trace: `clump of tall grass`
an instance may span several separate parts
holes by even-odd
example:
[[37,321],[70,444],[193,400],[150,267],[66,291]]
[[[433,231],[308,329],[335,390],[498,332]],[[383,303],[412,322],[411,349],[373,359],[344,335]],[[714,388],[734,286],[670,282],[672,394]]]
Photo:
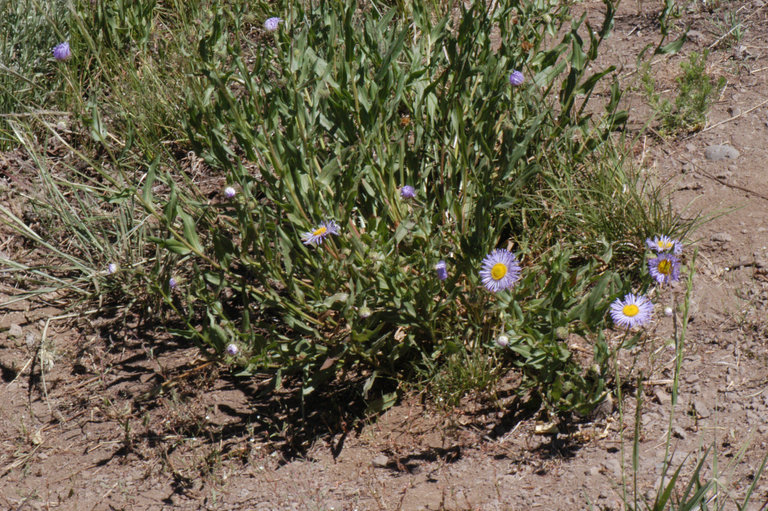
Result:
[[64,21],[66,9],[64,2],[58,1],[45,2],[34,0],[0,1],[0,150],[9,150],[15,142],[10,124],[14,120],[24,120],[36,115],[58,115],[55,94],[63,85],[57,76],[57,66],[51,50],[66,37],[66,27]]
[[[619,107],[621,89],[609,69],[587,73],[612,25],[614,5],[606,0],[603,25],[589,28],[583,18],[572,19],[569,6],[505,1],[460,6],[447,15],[420,1],[390,6],[383,3],[290,2],[282,12],[251,11],[243,1],[203,8],[144,1],[91,8],[80,2],[69,12],[73,58],[63,70],[69,87],[62,99],[83,122],[67,137],[48,132],[73,158],[54,175],[43,160],[37,170],[50,176],[35,204],[72,211],[58,220],[56,244],[37,231],[31,239],[49,245],[54,254],[78,257],[70,279],[81,279],[83,293],[138,296],[145,309],[169,315],[173,333],[198,343],[207,354],[233,363],[244,374],[268,374],[279,387],[286,377],[298,380],[305,395],[328,380],[351,373],[368,376],[361,392],[370,393],[376,380],[414,381],[468,355],[484,368],[482,356],[502,333],[510,339],[508,355],[500,363],[519,367],[526,378],[523,387],[538,392],[551,412],[587,411],[603,398],[611,353],[603,335],[608,304],[629,291],[645,236],[682,229],[657,197],[644,194],[614,135],[627,117]],[[562,340],[571,334],[587,337],[595,344],[593,361],[583,368]],[[16,137],[31,154],[43,155],[21,126]],[[598,85],[607,92],[605,102],[587,108]],[[190,147],[205,162],[186,167]],[[23,234],[24,221],[9,220]]]

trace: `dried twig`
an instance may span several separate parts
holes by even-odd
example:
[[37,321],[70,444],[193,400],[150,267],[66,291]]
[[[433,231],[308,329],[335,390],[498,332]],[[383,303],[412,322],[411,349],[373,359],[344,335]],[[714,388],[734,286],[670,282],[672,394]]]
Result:
[[768,98],[759,104],[739,114],[732,117],[719,122],[713,125],[706,127],[699,132],[701,133],[708,131],[723,124],[727,123],[745,115],[768,103]]

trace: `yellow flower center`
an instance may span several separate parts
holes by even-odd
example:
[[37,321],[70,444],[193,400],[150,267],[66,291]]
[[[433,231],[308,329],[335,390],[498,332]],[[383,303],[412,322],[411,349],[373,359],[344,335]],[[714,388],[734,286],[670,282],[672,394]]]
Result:
[[657,269],[659,273],[666,275],[670,275],[672,271],[672,265],[670,261],[668,260],[663,260],[659,262]]
[[660,249],[665,250],[672,248],[673,244],[669,241],[662,241],[660,240],[657,244]]
[[313,232],[313,235],[316,236],[320,236],[326,233],[327,229],[326,227],[322,226],[321,226]]
[[494,265],[491,270],[491,275],[494,280],[500,280],[506,275],[507,271],[507,266],[504,264],[499,262]]
[[628,317],[632,317],[636,316],[639,312],[639,309],[637,305],[633,304],[628,304],[623,307],[622,311],[624,315]]

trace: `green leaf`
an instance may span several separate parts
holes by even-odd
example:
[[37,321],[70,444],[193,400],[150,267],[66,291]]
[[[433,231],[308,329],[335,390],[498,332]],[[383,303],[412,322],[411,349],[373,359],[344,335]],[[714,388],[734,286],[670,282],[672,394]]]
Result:
[[676,40],[663,46],[656,48],[654,54],[661,54],[663,55],[676,53],[680,50],[687,39],[687,33]]
[[183,256],[188,254],[192,252],[187,246],[178,240],[174,238],[163,239],[154,237],[148,237],[148,240],[155,243],[164,248],[172,252]]
[[185,212],[179,210],[179,216],[181,217],[183,225],[183,230],[186,241],[199,253],[204,253],[203,247],[197,234],[195,222],[191,216]]
[[378,414],[390,408],[396,404],[397,400],[397,392],[390,393],[385,393],[379,398],[372,401],[368,402],[366,412],[368,414]]
[[153,200],[153,195],[152,188],[156,179],[156,175],[157,167],[159,163],[159,159],[155,159],[149,166],[144,182],[142,196],[145,205],[151,207]]
[[374,382],[378,375],[378,371],[374,370],[371,375],[371,376],[367,378],[364,384],[363,389],[363,395],[364,399],[368,400],[368,394],[372,387]]

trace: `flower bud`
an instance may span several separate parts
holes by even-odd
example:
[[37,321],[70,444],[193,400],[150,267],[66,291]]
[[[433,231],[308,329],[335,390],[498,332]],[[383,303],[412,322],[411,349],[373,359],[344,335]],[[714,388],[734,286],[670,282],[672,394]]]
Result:
[[514,70],[510,75],[509,80],[511,85],[516,87],[522,85],[524,81],[524,76],[521,71]]
[[284,21],[280,17],[271,17],[266,20],[264,24],[264,29],[270,32],[274,32],[279,29],[279,24]]
[[446,264],[444,260],[440,260],[435,266],[435,271],[436,269],[438,279],[441,280],[446,280],[448,277]]
[[68,59],[71,55],[71,50],[68,42],[62,42],[53,48],[52,52],[54,57],[58,61],[63,61]]

